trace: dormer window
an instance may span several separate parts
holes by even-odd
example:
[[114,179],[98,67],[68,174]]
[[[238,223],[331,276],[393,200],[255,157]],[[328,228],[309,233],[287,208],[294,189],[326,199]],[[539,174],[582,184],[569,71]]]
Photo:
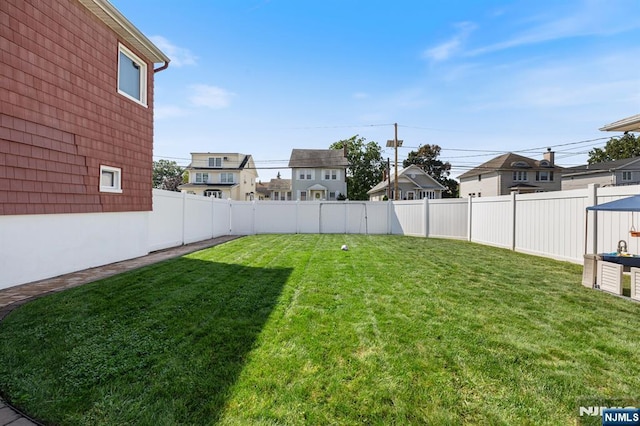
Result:
[[222,157],[209,157],[208,160],[208,166],[212,168],[221,168],[222,166]]
[[530,165],[524,161],[516,161],[511,164],[512,167],[521,168],[530,168]]
[[546,160],[541,160],[539,164],[540,164],[541,167],[551,167],[550,162]]

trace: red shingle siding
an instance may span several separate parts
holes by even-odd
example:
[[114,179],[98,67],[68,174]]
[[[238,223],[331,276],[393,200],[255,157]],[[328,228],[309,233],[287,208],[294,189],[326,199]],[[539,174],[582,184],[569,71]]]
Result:
[[[151,210],[151,185],[153,129],[153,63],[147,63],[147,108],[117,93],[118,38],[111,30],[75,0],[0,0],[0,215],[62,213],[141,211]],[[122,194],[99,192],[100,164],[122,169]]]

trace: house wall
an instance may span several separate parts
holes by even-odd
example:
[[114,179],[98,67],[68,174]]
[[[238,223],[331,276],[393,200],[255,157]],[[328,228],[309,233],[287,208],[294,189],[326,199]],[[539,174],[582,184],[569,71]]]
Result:
[[[0,9],[0,215],[145,211],[151,210],[152,200],[151,189],[153,126],[153,64],[147,64],[148,76],[147,108],[119,94],[117,90],[118,39],[112,31],[75,0],[43,0],[36,2],[21,0],[1,0]],[[122,194],[99,192],[100,165],[122,168]],[[139,52],[122,43],[139,56]]]
[[308,188],[316,184],[322,185],[327,188],[327,192],[338,192],[346,196],[347,192],[346,177],[346,173],[345,169],[333,168],[339,170],[340,174],[336,180],[324,180],[322,171],[328,168],[313,168],[313,179],[307,180],[308,179],[300,180],[299,177],[300,168],[292,168],[292,197],[296,200],[300,200],[300,191],[308,191]]
[[460,179],[460,196],[465,198],[469,197],[469,194],[474,194],[477,198],[479,193],[483,197],[488,197],[500,195],[501,187],[501,180],[496,173],[483,174],[480,181],[477,176],[467,179]]
[[614,179],[611,173],[607,172],[600,174],[593,174],[580,176],[568,177],[563,177],[561,184],[562,190],[585,189],[590,184],[597,184],[601,187],[609,186],[614,183]]

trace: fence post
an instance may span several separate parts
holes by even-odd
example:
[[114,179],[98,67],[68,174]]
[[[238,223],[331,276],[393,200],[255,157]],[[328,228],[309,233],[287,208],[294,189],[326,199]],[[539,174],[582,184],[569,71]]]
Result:
[[187,208],[186,203],[187,205],[187,194],[186,192],[182,192],[182,223],[181,242],[183,246],[185,243],[186,223],[186,219],[187,213],[186,215]]
[[473,207],[472,209],[473,202],[473,198],[475,197],[469,196],[468,200],[467,219],[467,239],[470,243],[472,240],[472,224],[473,226],[472,218]]
[[511,217],[512,221],[511,226],[511,250],[514,251],[516,250],[516,196],[516,192],[512,192],[511,195],[511,213],[512,213]]
[[[597,242],[597,211],[592,211],[590,216],[585,209],[585,254],[590,253],[598,253]],[[587,188],[587,207],[598,205],[598,200],[597,196],[599,184],[589,184]]]
[[429,235],[429,213],[428,198],[425,197],[423,203],[423,211],[424,221],[423,223],[424,229],[423,235],[426,239]]

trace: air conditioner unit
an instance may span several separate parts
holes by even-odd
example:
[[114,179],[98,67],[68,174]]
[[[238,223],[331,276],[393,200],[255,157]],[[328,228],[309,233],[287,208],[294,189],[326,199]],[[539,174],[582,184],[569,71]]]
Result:
[[228,161],[228,157],[223,157],[223,160]]

